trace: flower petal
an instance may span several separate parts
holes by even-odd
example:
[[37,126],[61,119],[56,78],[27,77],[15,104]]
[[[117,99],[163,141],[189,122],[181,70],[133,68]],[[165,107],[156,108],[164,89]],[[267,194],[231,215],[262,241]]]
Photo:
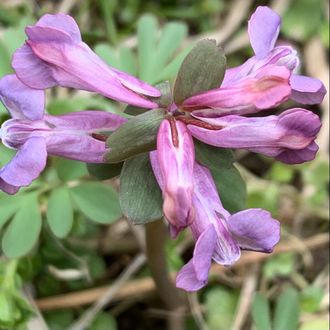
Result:
[[73,41],[78,42],[82,41],[81,40],[81,36],[79,28],[77,24],[71,16],[61,13],[53,15],[49,14],[42,16],[36,24],[36,26],[47,27],[49,27],[64,31],[69,34]]
[[299,150],[286,150],[282,152],[277,156],[274,158],[276,159],[283,162],[283,163],[290,164],[300,164],[315,159],[316,155],[317,152],[319,148],[317,144],[315,142],[311,142],[306,148]]
[[145,98],[142,94],[152,97],[156,97],[160,96],[160,91],[154,87],[130,75],[107,66],[85,43],[81,42],[79,29],[73,19],[65,15],[60,16],[58,21],[57,15],[48,15],[40,20],[36,25],[27,27],[26,32],[29,38],[25,46],[19,49],[14,55],[12,64],[19,78],[26,84],[33,88],[45,89],[57,85],[68,87],[83,89],[89,91],[97,92],[109,98],[134,105],[147,108],[152,108],[157,107],[156,103]]
[[305,153],[305,149],[314,141],[321,125],[320,120],[317,116],[310,111],[298,108],[295,108],[284,112],[279,116],[273,116],[248,118],[237,116],[229,116],[214,118],[195,117],[210,124],[218,126],[223,128],[216,130],[210,130],[189,124],[188,128],[194,137],[205,143],[219,147],[230,148],[241,148],[260,153],[270,157],[276,157],[285,152],[300,152]]
[[206,230],[202,233],[197,241],[195,246],[193,258],[183,267],[177,275],[176,282],[176,286],[183,289],[187,291],[195,291],[206,285],[208,279],[208,275],[212,260],[212,256],[217,238],[216,233],[214,226],[211,223]]
[[194,192],[194,197],[193,201],[196,215],[195,220],[190,226],[195,240],[199,241],[200,236],[209,228],[210,224],[212,224],[216,231],[216,243],[213,250],[213,259],[218,263],[224,265],[231,265],[239,259],[240,255],[240,251],[239,247],[233,239],[225,224],[227,219],[230,215],[228,211],[224,209],[219,197],[212,177],[210,172],[207,168],[196,163],[194,169],[194,183],[195,187]]
[[280,236],[280,223],[276,220],[272,218],[270,212],[260,209],[249,209],[233,214],[235,215],[230,216],[227,223],[229,230],[242,249],[258,251],[269,253],[273,250],[274,246],[279,242]]
[[96,139],[86,134],[75,134],[68,131],[64,131],[59,134],[53,134],[46,137],[47,143],[47,150],[49,155],[58,156],[66,158],[85,162],[90,163],[103,163],[103,157],[106,151],[105,142]]
[[194,218],[194,212],[192,206],[193,182],[194,152],[194,148],[192,139],[185,125],[181,122],[175,121],[164,120],[160,126],[157,137],[157,154],[160,170],[164,185],[163,190],[163,196],[164,200],[163,209],[165,215],[167,219],[172,225],[181,229],[184,228],[192,222]]
[[264,58],[273,48],[278,37],[280,28],[281,20],[280,16],[273,11],[269,8],[265,6],[259,6],[256,10],[252,15],[248,23],[248,31],[250,39],[251,45],[254,51],[257,58],[260,59]]
[[86,132],[90,131],[92,132],[113,131],[120,127],[123,123],[127,122],[127,119],[122,117],[119,115],[108,112],[103,111],[91,110],[87,110],[56,116],[45,115],[45,121],[61,130],[65,129],[80,130]]
[[39,89],[44,89],[56,86],[59,84],[53,76],[52,68],[45,62],[36,56],[30,47],[26,44],[16,50],[13,56],[12,62],[12,66],[15,70],[16,74],[21,81],[32,88]]
[[[264,109],[268,109],[276,106],[288,99],[291,92],[291,88],[289,84],[290,72],[286,67],[282,66],[269,65],[259,69],[257,73],[252,77],[248,76],[246,78],[235,81],[231,85],[227,84],[225,88],[220,88],[208,91],[191,97],[184,101],[183,105],[184,109],[190,111],[200,109],[196,114],[201,115],[205,112],[205,116],[218,116],[232,114],[242,114],[253,113]],[[210,108],[213,110],[204,110]]]
[[326,93],[326,89],[321,81],[317,79],[305,76],[293,74],[291,78],[290,82],[292,90],[291,98],[297,102],[305,104],[318,104],[322,102],[324,97]]
[[207,284],[207,280],[205,281],[198,280],[193,263],[193,262],[192,258],[188,263],[184,265],[178,273],[176,277],[176,287],[183,289],[186,291],[191,292],[199,290]]
[[195,270],[197,279],[200,281],[205,281],[206,283],[208,277],[209,269],[211,265],[212,256],[214,252],[215,246],[217,239],[217,233],[213,224],[209,224],[205,231],[200,235],[195,245],[193,257],[193,263]]
[[33,137],[26,141],[26,142],[17,153],[15,157],[6,165],[0,170],[0,178],[8,184],[16,187],[27,186],[35,179],[40,175],[41,171],[45,168],[46,164],[47,157],[46,144],[44,138],[37,137]]
[[0,99],[9,112],[12,118],[19,119],[26,119],[35,120],[42,119],[44,113],[45,101],[45,95],[44,91],[33,89],[25,85],[14,75],[8,75],[3,77],[0,81]]

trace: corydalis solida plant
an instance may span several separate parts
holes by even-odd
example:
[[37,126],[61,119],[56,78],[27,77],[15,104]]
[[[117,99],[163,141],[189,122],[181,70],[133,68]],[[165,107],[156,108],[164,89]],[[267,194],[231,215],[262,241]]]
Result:
[[[39,156],[28,157],[24,150],[37,150],[29,144],[37,139],[44,147],[42,166],[37,166],[32,178],[23,182],[11,182],[11,163],[0,171],[2,189],[6,190],[5,184],[11,184],[16,190],[22,185],[27,185],[38,175],[45,164],[46,153],[86,161],[101,162],[100,153],[105,153],[105,161],[110,163],[134,161],[136,155],[149,152],[152,168],[163,194],[163,212],[167,220],[173,237],[186,227],[190,228],[196,242],[193,259],[178,273],[177,285],[189,291],[196,290],[205,285],[212,259],[221,264],[231,265],[239,258],[241,249],[270,252],[279,239],[279,224],[266,210],[254,209],[229,213],[222,204],[209,169],[202,165],[195,153],[193,137],[207,144],[224,148],[242,148],[269,156],[288,163],[299,163],[313,159],[318,148],[314,141],[320,126],[319,118],[311,112],[300,108],[288,110],[277,116],[251,117],[243,116],[275,107],[290,98],[307,103],[320,103],[325,91],[322,83],[314,79],[295,75],[293,71],[298,63],[296,52],[289,47],[274,47],[278,35],[280,18],[267,7],[259,7],[249,22],[249,33],[255,56],[239,67],[225,70],[226,61],[223,50],[210,40],[201,41],[184,60],[174,86],[173,94],[159,90],[127,74],[106,66],[81,39],[79,29],[71,17],[64,15],[45,15],[34,25],[26,28],[28,40],[14,55],[13,64],[18,79],[15,86],[4,79],[1,95],[14,120],[6,122],[2,129],[2,138],[8,146],[19,149],[17,156],[19,167],[28,168]],[[87,126],[103,116],[97,112],[86,112],[82,121],[78,118],[60,118],[43,115],[43,104],[35,114],[33,102],[38,100],[43,90],[57,85],[93,91],[113,99],[150,110],[126,122],[115,117],[109,118],[109,128],[103,125]],[[65,154],[52,146],[58,142],[68,147],[73,136],[77,138],[77,153],[75,158],[68,148]],[[10,93],[19,85],[39,96],[28,101],[24,93]],[[96,134],[105,127],[113,131],[106,144],[98,139]],[[141,197],[129,191],[121,191],[122,195],[132,194],[132,201]],[[83,141],[88,138],[93,142],[85,149]],[[125,165],[120,179],[125,179]],[[80,126],[71,127],[75,122],[81,122]],[[221,199],[226,191],[220,191]],[[126,205],[122,204],[125,213]]]

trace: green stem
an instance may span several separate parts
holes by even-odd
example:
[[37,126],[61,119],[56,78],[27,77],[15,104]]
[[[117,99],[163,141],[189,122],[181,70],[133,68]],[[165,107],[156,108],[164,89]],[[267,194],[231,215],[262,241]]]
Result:
[[169,329],[173,329],[177,330],[184,329],[184,317],[185,303],[179,292],[170,278],[166,262],[165,245],[167,237],[167,230],[162,220],[159,220],[146,224],[146,251],[149,267],[160,297],[163,301],[170,312],[169,323]]

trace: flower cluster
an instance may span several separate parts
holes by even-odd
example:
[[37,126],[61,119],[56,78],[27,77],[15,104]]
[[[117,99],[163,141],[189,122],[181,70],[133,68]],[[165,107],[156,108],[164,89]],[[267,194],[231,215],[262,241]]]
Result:
[[[189,291],[197,290],[206,284],[212,260],[226,266],[232,265],[240,256],[241,250],[251,250],[269,253],[280,239],[280,223],[271,217],[270,213],[261,209],[249,209],[231,214],[223,207],[209,169],[198,163],[195,157],[193,138],[213,146],[225,148],[242,148],[268,156],[289,164],[295,164],[313,160],[318,149],[315,140],[321,124],[319,118],[310,111],[300,108],[293,108],[276,115],[258,117],[246,116],[278,106],[289,99],[306,104],[321,103],[326,91],[320,80],[295,74],[295,70],[300,62],[293,47],[282,45],[276,46],[280,25],[280,17],[267,7],[258,7],[249,22],[248,32],[255,55],[240,66],[226,70],[222,83],[216,88],[187,97],[183,101],[169,104],[158,130],[156,150],[150,152],[150,160],[155,176],[163,194],[163,211],[173,238],[184,228],[189,227],[196,242],[193,257],[177,275],[177,286]],[[29,185],[45,167],[48,154],[94,163],[102,162],[107,149],[103,132],[117,130],[126,120],[122,116],[100,111],[85,111],[59,116],[51,116],[45,113],[45,89],[56,86],[70,87],[95,92],[112,99],[147,109],[158,108],[157,99],[162,94],[159,90],[128,74],[107,66],[82,40],[78,26],[69,15],[44,15],[35,25],[26,27],[27,42],[15,52],[12,65],[16,73],[0,79],[0,97],[12,117],[1,126],[0,137],[5,146],[19,150],[12,161],[0,170],[0,189],[11,194],[17,192],[20,187]]]

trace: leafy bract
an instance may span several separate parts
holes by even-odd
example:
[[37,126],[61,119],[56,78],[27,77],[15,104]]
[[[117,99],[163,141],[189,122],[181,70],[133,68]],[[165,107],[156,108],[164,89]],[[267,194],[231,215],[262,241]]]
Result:
[[121,207],[125,216],[135,224],[142,224],[156,220],[162,217],[162,199],[161,192],[153,173],[150,163],[148,152],[125,161],[120,178],[120,193],[119,195]]

